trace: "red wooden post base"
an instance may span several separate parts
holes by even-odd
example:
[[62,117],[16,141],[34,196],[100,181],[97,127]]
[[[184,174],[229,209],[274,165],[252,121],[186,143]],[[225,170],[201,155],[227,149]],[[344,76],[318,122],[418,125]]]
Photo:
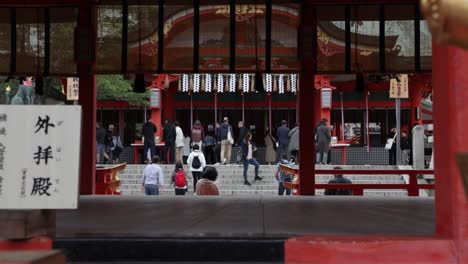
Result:
[[38,237],[34,238],[25,240],[0,240],[0,251],[25,250],[52,250],[52,239],[48,237]]
[[455,250],[454,245],[451,240],[422,237],[418,237],[362,236],[307,236],[305,237],[295,238],[288,240],[285,244],[285,263],[290,264],[310,263],[331,264],[341,263],[352,264],[365,264],[416,263],[420,264],[427,263],[456,263]]

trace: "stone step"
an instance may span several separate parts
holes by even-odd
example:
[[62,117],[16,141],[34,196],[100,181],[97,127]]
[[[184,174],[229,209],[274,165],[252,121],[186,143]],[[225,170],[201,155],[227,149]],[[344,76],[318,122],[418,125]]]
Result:
[[[353,180],[353,184],[402,184],[405,183],[401,180]],[[239,185],[244,183],[243,177],[238,179],[224,179],[216,181],[219,186],[234,185]],[[141,186],[141,180],[127,179],[121,179],[121,185],[136,185]],[[274,179],[264,179],[260,181],[255,181],[255,184],[260,185],[278,185],[278,182]],[[316,183],[319,184],[324,184],[328,183],[328,180],[317,180]],[[192,184],[193,180],[188,178],[188,184]],[[166,185],[170,184],[169,180],[164,182],[165,186]],[[253,177],[248,177],[248,180],[251,181]]]
[[[359,180],[362,181],[373,181],[378,180],[383,181],[387,180],[392,181],[397,181],[402,180],[402,175],[348,175],[345,177],[353,181]],[[243,179],[243,173],[235,173],[237,174],[225,175],[220,175],[218,178],[219,181],[234,179]],[[141,180],[142,176],[135,174],[119,174],[119,178],[122,180]],[[332,179],[334,175],[316,175],[315,179],[318,181],[323,180],[323,181]],[[275,180],[274,175],[270,174],[259,173],[259,176],[264,178],[264,180]],[[164,177],[165,180],[169,180],[170,174],[166,174]],[[254,173],[248,173],[248,178],[252,178]],[[189,180],[192,178],[192,174],[187,174]]]
[[[248,195],[257,196],[277,196],[277,190],[257,190],[253,191],[237,190],[220,190],[220,195],[231,196],[250,196]],[[398,197],[407,196],[407,191],[403,190],[365,190],[364,193],[365,196],[375,196],[380,197],[385,196]],[[129,190],[127,191],[122,191],[121,194],[125,196],[142,196],[145,194],[139,190]],[[165,189],[160,191],[160,196],[175,196],[174,189]],[[323,196],[325,191],[321,190],[317,190],[316,193],[317,196]],[[186,196],[192,196],[193,194],[192,189],[188,189],[190,190],[186,193]]]

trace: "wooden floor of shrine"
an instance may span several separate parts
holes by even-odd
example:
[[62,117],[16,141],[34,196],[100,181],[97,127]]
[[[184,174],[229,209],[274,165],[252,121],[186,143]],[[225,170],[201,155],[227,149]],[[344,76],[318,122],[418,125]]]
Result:
[[434,198],[406,197],[401,198],[383,197],[311,197],[197,197],[193,196],[177,197],[157,197],[81,196],[78,210],[63,210],[57,212],[57,238],[127,237],[175,238],[180,237],[205,238],[283,238],[308,234],[383,234],[432,235],[435,229]]
[[204,263],[282,263],[284,259],[284,242],[289,237],[311,234],[384,235],[388,234],[399,235],[424,236],[433,234],[435,229],[434,198],[406,197],[401,198],[383,197],[328,197],[324,196],[308,197],[303,196],[281,197],[270,196],[266,197],[199,197],[191,195],[183,197],[164,196],[81,196],[78,210],[63,210],[57,212],[57,224],[54,248],[62,250],[71,263],[158,263],[166,261],[171,262]]

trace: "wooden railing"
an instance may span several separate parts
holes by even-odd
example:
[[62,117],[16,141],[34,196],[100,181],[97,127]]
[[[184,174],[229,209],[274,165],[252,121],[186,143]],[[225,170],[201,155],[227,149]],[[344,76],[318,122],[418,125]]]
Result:
[[[434,170],[359,170],[353,170],[345,169],[335,170],[331,169],[327,170],[320,169],[315,171],[315,175],[336,175],[334,174],[351,175],[409,175],[409,184],[359,184],[315,184],[313,189],[351,189],[353,194],[361,196],[364,194],[364,190],[369,189],[404,189],[408,191],[408,196],[419,196],[419,190],[424,189],[434,189],[434,184],[418,184],[418,175],[430,174],[434,174]],[[292,183],[284,182],[285,187],[294,191],[299,189],[300,184],[299,171],[298,169],[289,167],[281,163],[280,168],[283,172],[292,174],[294,175]]]

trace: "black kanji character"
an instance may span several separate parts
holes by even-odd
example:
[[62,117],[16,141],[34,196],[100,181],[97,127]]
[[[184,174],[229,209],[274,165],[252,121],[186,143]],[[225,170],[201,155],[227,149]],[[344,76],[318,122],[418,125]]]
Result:
[[0,114],[0,122],[6,122],[7,120],[7,115],[5,113],[1,113],[3,114]]
[[46,116],[43,120],[39,115],[38,120],[35,126],[36,127],[38,127],[35,132],[36,134],[39,130],[44,129],[45,134],[48,134],[48,129],[50,125],[50,127],[54,127],[56,126],[52,123],[49,123],[50,118],[49,117],[47,114]]
[[34,153],[34,159],[36,160],[36,164],[39,165],[40,163],[40,161],[42,158],[47,166],[48,160],[49,159],[53,159],[51,147],[49,145],[48,147],[44,149],[40,146],[38,146],[38,152]]
[[31,194],[31,195],[35,195],[37,194],[40,196],[45,195],[49,196],[51,195],[47,192],[50,187],[53,184],[51,183],[50,182],[50,178],[34,178],[33,188]]
[[0,128],[0,135],[6,135],[6,129],[7,128],[4,127]]

